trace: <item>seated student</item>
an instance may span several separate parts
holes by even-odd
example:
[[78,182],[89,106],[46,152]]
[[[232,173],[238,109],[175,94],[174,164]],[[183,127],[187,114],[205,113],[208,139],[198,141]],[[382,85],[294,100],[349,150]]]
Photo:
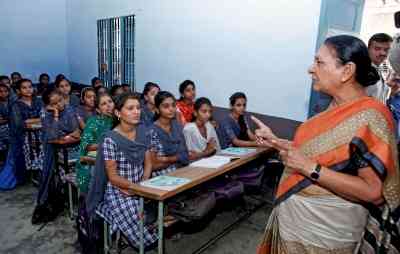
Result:
[[81,130],[85,129],[85,124],[89,117],[95,116],[96,114],[96,109],[95,105],[96,97],[95,90],[91,87],[86,87],[82,89],[81,94],[81,104],[77,107],[76,111],[78,118]]
[[[115,106],[115,113],[118,119],[113,130],[106,133],[98,154],[104,158],[104,168],[97,167],[101,164],[96,164],[96,171],[101,171],[105,169],[108,181],[106,187],[102,204],[98,208],[99,212],[111,223],[111,231],[118,229],[126,236],[132,246],[138,247],[140,242],[139,219],[139,200],[137,196],[129,196],[123,193],[131,188],[133,184],[149,178],[152,170],[151,159],[149,149],[149,138],[146,134],[146,126],[140,122],[140,98],[131,94],[123,94],[117,98]],[[144,229],[144,242],[145,246],[149,246],[157,241],[157,235],[155,230],[145,226]]]
[[240,92],[236,92],[228,99],[230,100],[231,112],[222,122],[220,126],[220,130],[222,135],[221,140],[221,144],[222,148],[233,146],[240,147],[252,147],[257,146],[256,139],[255,135],[252,132],[249,127],[248,120],[245,114],[246,108],[247,99],[244,93]]
[[61,92],[57,90],[46,90],[43,95],[43,101],[45,104],[45,112],[42,121],[43,139],[44,152],[43,169],[35,209],[32,218],[32,224],[36,224],[53,220],[64,208],[64,202],[60,196],[58,188],[60,188],[60,176],[54,172],[54,149],[50,141],[62,139],[66,141],[73,141],[79,139],[80,135],[79,124],[75,111],[70,106],[65,103],[65,96]]
[[14,89],[12,89],[11,85],[11,81],[9,77],[4,75],[0,76],[0,84],[6,85],[9,89],[9,97],[10,103],[12,103],[18,99],[18,98]]
[[157,83],[147,82],[144,87],[143,91],[141,95],[142,105],[141,119],[146,125],[150,125],[152,124],[154,120],[154,116],[156,109],[154,99],[156,95],[160,90],[160,88]]
[[190,80],[186,80],[181,83],[179,87],[179,91],[181,96],[179,100],[177,102],[177,118],[179,122],[183,125],[187,123],[192,121],[192,119],[194,108],[193,106],[196,95],[196,88],[194,82]]
[[151,150],[153,169],[153,176],[162,175],[176,170],[177,168],[188,164],[190,159],[194,159],[194,155],[188,152],[183,134],[182,126],[175,120],[176,110],[176,101],[173,95],[166,91],[160,91],[155,98],[155,105],[157,110],[154,123],[149,131],[151,146]]
[[18,72],[13,72],[13,74],[12,72],[10,76],[11,78],[12,84],[15,85],[16,85],[17,82],[22,79],[22,75]]
[[59,78],[59,79],[55,81],[55,86],[58,91],[60,91],[63,96],[65,103],[75,109],[80,105],[80,101],[78,97],[73,94],[71,94],[71,86],[69,80],[68,80],[65,78]]
[[1,165],[4,161],[5,163],[9,142],[9,128],[8,124],[9,120],[9,88],[6,84],[0,83],[0,163]]
[[104,94],[109,94],[109,93],[107,88],[103,86],[99,86],[95,88],[96,96],[98,96]]
[[209,156],[221,149],[220,146],[217,134],[214,127],[210,122],[212,115],[212,105],[210,100],[206,98],[202,97],[197,99],[194,105],[194,111],[193,122],[186,124],[183,130],[188,150],[194,153],[195,159],[199,159],[204,157]]
[[50,78],[48,74],[46,73],[41,73],[39,77],[39,82],[36,87],[36,95],[38,96],[42,96],[43,92],[47,89],[51,89],[50,82]]
[[93,77],[91,81],[92,88],[96,89],[100,87],[103,87],[103,83],[102,80],[97,77]]
[[1,75],[0,78],[0,84],[2,84],[7,85],[10,89],[10,86],[11,82],[9,77],[5,75]]
[[131,92],[131,88],[130,84],[123,83],[122,85],[121,83],[121,86],[125,93],[130,93]]
[[57,83],[61,81],[59,80],[66,79],[65,75],[60,73],[61,74],[56,75],[56,77],[54,83]]
[[121,85],[113,85],[110,90],[110,93],[113,98],[115,98],[119,95],[123,94],[124,92],[124,91]]
[[[111,129],[113,124],[113,119],[114,103],[110,95],[106,94],[103,94],[96,98],[96,108],[98,115],[89,118],[83,131],[81,138],[79,152],[80,157],[82,156],[86,156],[89,151],[97,151],[99,141],[103,134]],[[87,193],[90,176],[90,173],[87,167],[85,167],[78,162],[76,166],[77,176],[77,180],[81,195]]]
[[[31,140],[27,134],[26,128],[35,125],[41,124],[40,113],[42,109],[43,105],[42,101],[34,96],[32,82],[27,79],[22,79],[17,82],[15,87],[19,98],[11,107],[10,114],[10,131],[14,139],[20,139],[24,156],[26,170],[42,170],[42,165],[43,155],[42,146],[40,140],[40,131],[32,131]],[[32,143],[35,143],[35,149],[31,149]],[[21,170],[21,177],[25,174]]]

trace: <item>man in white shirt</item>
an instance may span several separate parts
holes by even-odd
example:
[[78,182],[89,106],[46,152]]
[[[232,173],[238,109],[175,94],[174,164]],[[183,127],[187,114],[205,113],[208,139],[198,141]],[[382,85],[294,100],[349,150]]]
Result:
[[393,41],[392,37],[384,33],[380,33],[372,35],[368,42],[368,48],[370,59],[371,57],[372,64],[377,70],[381,78],[375,85],[368,86],[366,89],[368,95],[375,98],[380,101],[386,105],[386,102],[390,95],[391,90],[389,86],[386,85],[384,80],[379,70],[379,66],[387,59],[390,48]]

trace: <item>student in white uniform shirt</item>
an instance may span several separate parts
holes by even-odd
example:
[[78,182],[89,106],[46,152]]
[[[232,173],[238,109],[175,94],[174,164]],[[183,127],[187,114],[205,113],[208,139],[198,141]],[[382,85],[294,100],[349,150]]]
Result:
[[391,91],[390,87],[386,85],[384,80],[379,70],[379,66],[387,59],[390,48],[393,41],[392,37],[384,33],[377,33],[370,38],[368,42],[368,48],[370,59],[371,57],[372,64],[378,71],[381,77],[381,79],[374,85],[369,86],[365,89],[368,95],[375,98],[380,101],[386,105],[386,101],[389,99]]
[[214,127],[210,122],[212,116],[212,112],[213,108],[211,103],[209,99],[202,97],[196,100],[194,104],[194,115],[193,122],[187,123],[184,128],[183,132],[186,142],[188,150],[194,153],[196,159],[198,159],[209,156],[221,149],[217,134]]

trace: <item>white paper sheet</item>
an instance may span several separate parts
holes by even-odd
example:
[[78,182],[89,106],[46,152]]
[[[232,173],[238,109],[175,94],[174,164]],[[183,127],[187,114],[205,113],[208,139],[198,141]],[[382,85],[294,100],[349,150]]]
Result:
[[222,166],[230,162],[232,158],[228,156],[225,156],[216,155],[196,161],[190,164],[190,166],[197,167],[213,168],[217,168]]

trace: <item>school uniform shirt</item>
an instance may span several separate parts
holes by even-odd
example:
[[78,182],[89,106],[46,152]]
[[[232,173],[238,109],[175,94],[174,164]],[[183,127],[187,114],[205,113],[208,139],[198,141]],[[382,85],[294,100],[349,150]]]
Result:
[[[234,119],[233,119],[231,115],[229,115],[223,119],[219,127],[219,133],[221,138],[220,142],[222,148],[225,148],[233,146],[233,141],[235,138],[239,138],[241,131],[239,123]],[[249,129],[249,123],[248,116],[244,116],[244,120],[246,127],[246,129]]]
[[166,174],[174,171],[179,167],[187,165],[189,162],[189,157],[188,152],[183,134],[183,128],[178,122],[174,120],[171,124],[171,132],[169,133],[164,130],[160,127],[154,123],[150,128],[148,134],[150,137],[150,150],[155,153],[159,156],[178,156],[178,162],[171,164],[165,168],[152,172],[153,177]]
[[206,149],[208,142],[212,139],[216,140],[216,145],[217,151],[220,151],[221,149],[218,137],[214,127],[210,122],[205,123],[206,133],[206,138],[202,135],[201,134],[199,129],[196,123],[192,122],[187,124],[186,124],[183,130],[183,132],[185,139],[187,147],[189,151],[202,152]]
[[377,70],[380,77],[380,80],[377,81],[375,85],[373,85],[366,87],[366,92],[368,96],[373,97],[380,101],[381,102],[386,105],[386,103],[390,96],[391,88],[385,84],[385,82],[379,69],[377,65],[372,64],[376,69]]

